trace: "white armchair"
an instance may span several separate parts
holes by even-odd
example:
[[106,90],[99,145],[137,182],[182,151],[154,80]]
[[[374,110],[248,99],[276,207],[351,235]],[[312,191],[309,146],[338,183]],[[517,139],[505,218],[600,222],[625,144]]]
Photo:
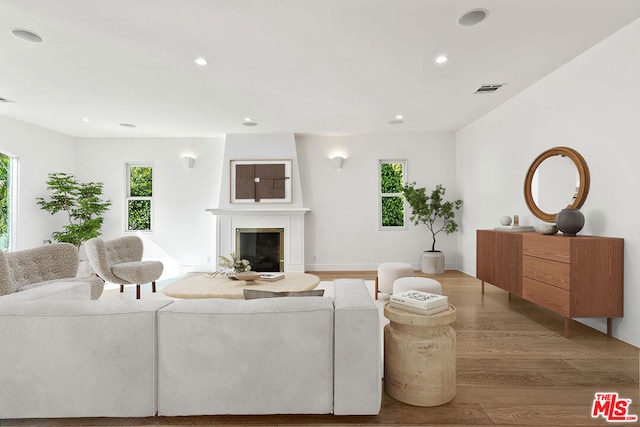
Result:
[[120,285],[120,292],[124,292],[124,285],[136,285],[136,299],[140,299],[140,285],[146,283],[152,283],[152,292],[156,292],[155,282],[161,275],[163,271],[163,264],[158,261],[142,261],[143,249],[142,239],[136,236],[126,236],[107,241],[97,238],[91,239],[85,243],[87,255],[90,262],[95,271],[103,280]]

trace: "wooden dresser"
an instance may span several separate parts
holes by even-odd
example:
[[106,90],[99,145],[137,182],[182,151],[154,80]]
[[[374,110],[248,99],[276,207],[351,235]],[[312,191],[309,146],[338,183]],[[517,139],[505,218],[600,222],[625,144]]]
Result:
[[482,281],[482,290],[484,294],[484,282],[490,283],[511,293],[560,314],[565,317],[564,335],[569,337],[569,322],[571,318],[590,317],[607,317],[607,334],[611,337],[612,327],[611,317],[623,317],[623,259],[624,239],[586,236],[543,235],[535,232],[518,233],[490,230],[477,230],[477,278]]

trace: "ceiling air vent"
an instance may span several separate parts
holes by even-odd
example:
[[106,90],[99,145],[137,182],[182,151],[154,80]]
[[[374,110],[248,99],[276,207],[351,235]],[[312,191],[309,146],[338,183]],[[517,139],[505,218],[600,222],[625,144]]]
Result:
[[11,100],[0,97],[0,103],[13,103],[16,101],[11,101]]
[[483,84],[485,85],[481,85],[481,87],[474,92],[477,94],[492,93],[496,91],[504,85],[505,84]]

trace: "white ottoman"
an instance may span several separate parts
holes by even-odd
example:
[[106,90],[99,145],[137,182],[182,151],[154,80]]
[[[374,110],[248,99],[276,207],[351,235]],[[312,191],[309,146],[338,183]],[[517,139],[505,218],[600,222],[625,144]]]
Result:
[[396,279],[413,276],[413,269],[411,265],[407,263],[393,262],[380,264],[378,267],[377,276],[375,284],[375,299],[378,299],[378,292],[382,292],[390,295],[393,291],[393,284]]
[[440,283],[433,279],[422,277],[403,277],[395,280],[393,284],[393,294],[397,294],[409,290],[416,290],[435,294],[442,295],[442,288]]

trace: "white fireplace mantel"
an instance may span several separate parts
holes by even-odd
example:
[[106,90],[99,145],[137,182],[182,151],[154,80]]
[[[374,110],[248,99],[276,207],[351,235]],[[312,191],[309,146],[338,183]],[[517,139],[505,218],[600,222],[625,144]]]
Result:
[[245,209],[221,208],[211,208],[205,210],[215,215],[303,215],[311,211],[309,208],[289,208]]
[[233,208],[212,208],[205,210],[216,217],[216,229],[217,233],[216,244],[217,255],[227,255],[236,250],[236,230],[242,228],[284,228],[284,272],[304,272],[304,216],[311,210],[307,208],[255,208],[251,209]]

